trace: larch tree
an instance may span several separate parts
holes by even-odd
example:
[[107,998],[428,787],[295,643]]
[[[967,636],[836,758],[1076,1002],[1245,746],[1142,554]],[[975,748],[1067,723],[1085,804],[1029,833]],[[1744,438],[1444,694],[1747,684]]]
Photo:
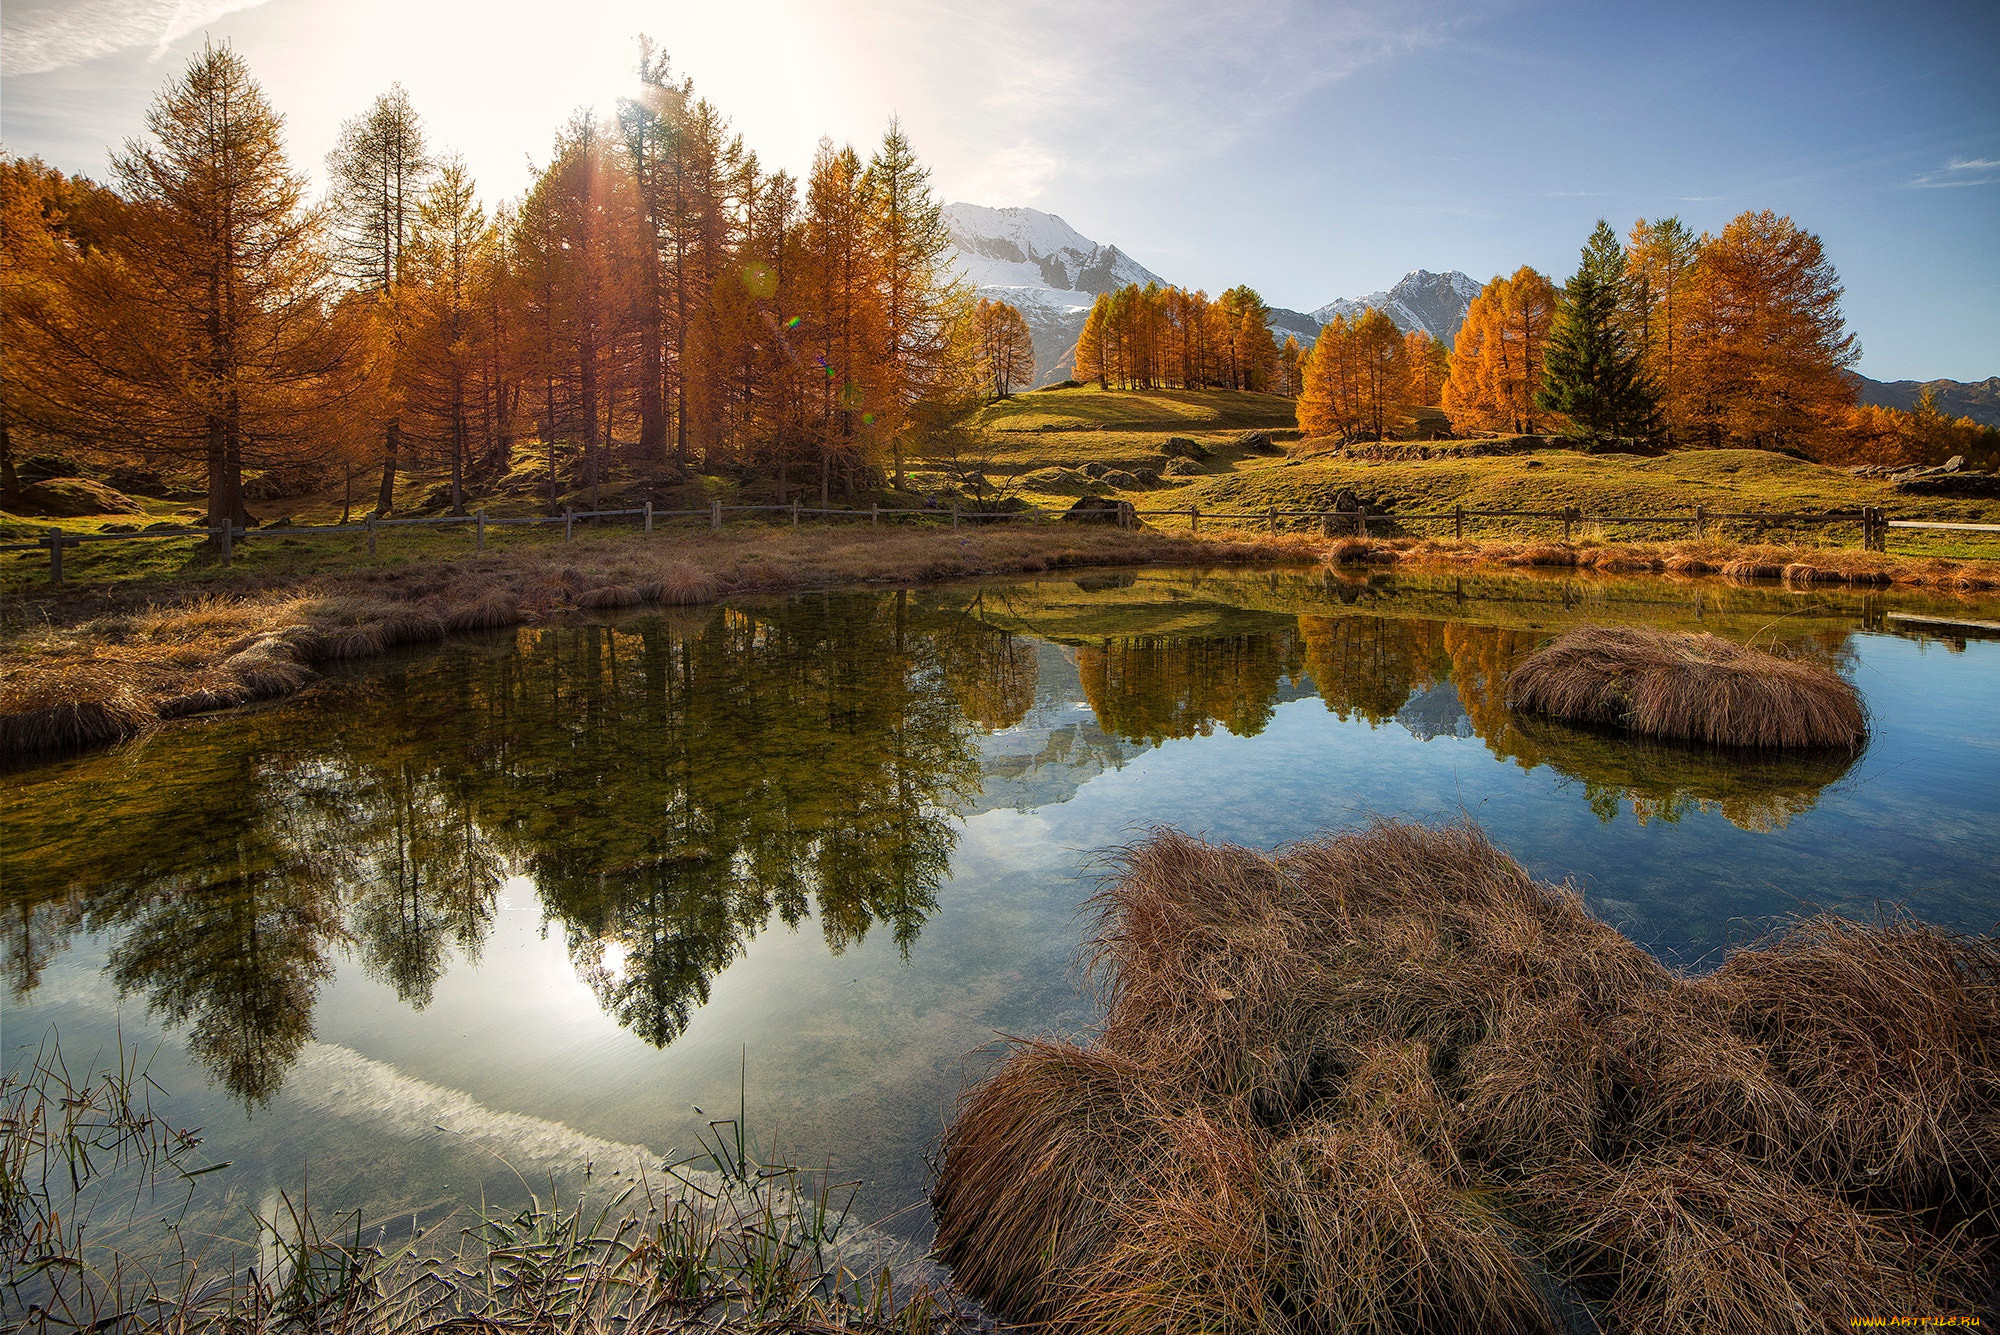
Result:
[[305,180],[289,165],[282,143],[282,119],[270,106],[239,55],[226,46],[206,46],[158,97],[146,117],[148,136],[113,157],[113,173],[126,202],[117,236],[105,252],[79,258],[66,276],[67,316],[51,330],[71,374],[72,411],[160,456],[201,466],[207,477],[207,521],[213,527],[248,522],[242,496],[243,467],[294,460],[311,442],[313,424],[334,394],[331,378],[347,351],[330,326],[331,278],[320,215],[303,206]]
[[1582,249],[1579,268],[1566,285],[1545,352],[1544,375],[1533,400],[1539,408],[1567,419],[1573,431],[1593,440],[1649,433],[1655,410],[1654,393],[1644,374],[1639,352],[1631,345],[1621,315],[1627,281],[1625,252],[1609,223],[1601,219]]
[[1376,308],[1368,308],[1352,327],[1349,337],[1353,344],[1357,375],[1356,386],[1358,394],[1356,416],[1371,438],[1377,440],[1385,439],[1388,415],[1405,391],[1408,366],[1403,334],[1386,314]]
[[1405,388],[1406,402],[1413,406],[1434,407],[1439,404],[1448,374],[1449,348],[1423,330],[1412,330],[1404,335],[1407,376]]
[[343,124],[337,145],[327,158],[336,261],[341,274],[356,290],[375,299],[384,353],[376,360],[380,373],[389,377],[390,385],[380,396],[387,416],[382,425],[382,473],[377,511],[384,514],[391,512],[402,443],[400,354],[405,333],[401,291],[407,251],[421,199],[435,169],[426,149],[421,123],[400,83],[378,96],[367,112]]
[[1108,350],[1109,294],[1099,294],[1094,300],[1087,315],[1074,352],[1073,378],[1081,382],[1096,381],[1100,390],[1108,389],[1109,371]]
[[1667,440],[1671,443],[1687,415],[1682,357],[1689,305],[1691,277],[1702,243],[1677,216],[1651,222],[1636,220],[1627,239],[1627,276],[1621,314],[1627,335],[1657,396]]
[[1702,247],[1692,275],[1683,367],[1686,378],[1686,425],[1715,444],[1732,441],[1755,447],[1802,447],[1843,417],[1854,400],[1854,388],[1845,373],[1861,354],[1855,338],[1846,329],[1840,303],[1843,289],[1818,237],[1769,211],[1741,214]]
[[955,317],[965,298],[945,271],[951,242],[940,204],[929,187],[929,172],[919,161],[898,119],[892,118],[864,174],[869,240],[879,274],[884,396],[882,429],[891,449],[891,486],[903,488],[905,444],[913,405],[949,379],[951,338]]
[[1347,441],[1358,433],[1360,422],[1360,370],[1357,347],[1351,328],[1343,315],[1338,314],[1322,329],[1302,369],[1302,386],[1297,405],[1297,419],[1300,428],[1307,438],[1336,437]]
[[480,345],[484,331],[478,316],[478,289],[490,266],[493,241],[483,208],[478,203],[473,180],[461,161],[448,159],[420,205],[407,262],[410,309],[407,406],[426,428],[424,433],[449,462],[452,514],[464,514],[464,477],[474,435],[476,381],[482,361]]
[[1011,397],[1016,386],[1032,382],[1035,368],[1032,334],[1019,310],[1006,302],[981,298],[974,309],[973,320],[978,377],[984,391],[996,400]]
[[1524,265],[1513,276],[1493,278],[1473,301],[1454,343],[1443,403],[1457,430],[1535,431],[1533,395],[1541,383],[1544,351],[1558,299],[1553,283],[1537,271]]

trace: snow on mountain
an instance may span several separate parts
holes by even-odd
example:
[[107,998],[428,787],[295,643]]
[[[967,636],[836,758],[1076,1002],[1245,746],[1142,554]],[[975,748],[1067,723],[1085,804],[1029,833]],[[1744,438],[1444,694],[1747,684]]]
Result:
[[1483,285],[1460,271],[1437,273],[1420,269],[1409,274],[1387,291],[1373,293],[1357,299],[1337,299],[1310,313],[1322,325],[1339,315],[1351,321],[1371,307],[1381,310],[1404,332],[1422,330],[1450,347],[1473,299],[1477,296]]
[[[1020,309],[1034,336],[1037,384],[1059,381],[1069,375],[1076,340],[1095,296],[1130,284],[1167,283],[1114,246],[1087,239],[1057,215],[1026,207],[990,208],[964,203],[945,204],[943,214],[952,242],[951,260],[980,296],[1005,301]],[[1481,285],[1462,272],[1435,273],[1419,269],[1386,290],[1355,299],[1338,299],[1310,313],[1272,307],[1270,324],[1280,341],[1289,334],[1310,345],[1323,324],[1338,314],[1354,320],[1369,306],[1383,310],[1402,330],[1422,330],[1450,345]]]
[[1020,309],[1034,337],[1038,384],[1065,378],[1075,342],[1096,295],[1129,285],[1165,282],[1115,247],[1087,239],[1058,216],[1026,207],[990,208],[964,203],[946,204],[944,218],[953,243],[952,258],[962,276],[975,287],[979,296],[1007,302]]

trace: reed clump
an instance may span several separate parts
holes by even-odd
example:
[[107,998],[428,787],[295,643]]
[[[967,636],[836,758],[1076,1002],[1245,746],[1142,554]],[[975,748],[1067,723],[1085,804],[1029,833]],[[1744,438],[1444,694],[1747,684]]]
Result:
[[1858,749],[1867,737],[1867,714],[1852,684],[1817,663],[1784,657],[1709,634],[1663,632],[1634,627],[1589,626],[1568,632],[1521,663],[1508,678],[1507,699],[1512,708],[1570,723],[1619,728],[1645,736],[1737,747]]
[[1264,856],[1163,830],[1131,850],[1098,900],[1091,966],[1108,1005],[1097,1042],[1017,1041],[993,1075],[968,1092],[942,1142],[933,1196],[938,1250],[960,1284],[1002,1318],[1056,1331],[1834,1331],[1869,1313],[1991,1315],[2000,1200],[2000,947],[1896,917],[1866,924],[1819,916],[1786,925],[1701,978],[1676,974],[1590,912],[1571,888],[1538,883],[1473,827],[1384,823]]

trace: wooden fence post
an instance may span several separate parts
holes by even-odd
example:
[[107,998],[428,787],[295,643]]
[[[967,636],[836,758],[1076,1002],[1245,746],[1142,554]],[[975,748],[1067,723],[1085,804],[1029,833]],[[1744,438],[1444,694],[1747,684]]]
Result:
[[955,532],[960,528],[960,508],[958,502],[954,501],[951,508],[952,527]]
[[235,524],[233,517],[226,521],[223,531],[223,563],[226,569],[233,564],[233,543]]
[[50,573],[51,583],[60,584],[63,580],[63,564],[62,551],[64,534],[60,527],[51,527],[48,531],[48,541],[51,553],[51,562]]
[[871,504],[871,527],[879,526],[879,504]]
[[1705,506],[1697,505],[1694,514],[1694,535],[1697,541],[1705,540],[1705,527],[1706,515]]
[[722,503],[719,498],[712,501],[710,517],[712,531],[719,531],[722,526]]
[[653,530],[653,503],[649,499],[643,504],[644,526],[644,532],[650,534]]
[[371,513],[366,521],[367,535],[366,541],[367,553],[372,559],[376,553],[376,515]]
[[1462,540],[1464,536],[1464,522],[1465,512],[1462,503],[1455,506],[1454,517],[1454,538]]
[[1563,541],[1566,545],[1571,542],[1572,536],[1573,519],[1575,512],[1575,507],[1566,507],[1562,512],[1563,530]]
[[791,524],[795,529],[799,524],[800,502],[795,498],[791,503]]
[[485,549],[486,512],[482,509],[476,513],[475,531],[476,535],[476,549],[481,551]]
[[1365,538],[1367,534],[1367,511],[1364,503],[1357,512],[1357,532],[1358,536]]
[[564,528],[564,539],[566,543],[572,541],[573,534],[574,512],[570,507],[565,507],[563,512]]
[[1321,536],[1329,538],[1333,536],[1333,520],[1331,512],[1321,512],[1320,517]]
[[1267,533],[1274,536],[1277,531],[1277,507],[1267,507]]
[[1190,522],[1190,529],[1191,533],[1198,533],[1199,529],[1199,524],[1200,514],[1198,505],[1191,505],[1189,508]]

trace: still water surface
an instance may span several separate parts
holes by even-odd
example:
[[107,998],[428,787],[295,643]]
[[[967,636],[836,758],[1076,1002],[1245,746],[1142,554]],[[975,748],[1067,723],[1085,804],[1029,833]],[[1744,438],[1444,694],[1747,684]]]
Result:
[[[4,1061],[15,1068],[54,1027],[73,1060],[122,1039],[150,1052],[170,1119],[204,1128],[209,1158],[233,1162],[197,1203],[198,1219],[226,1234],[304,1181],[317,1207],[403,1223],[624,1172],[690,1153],[707,1119],[738,1112],[800,1161],[858,1180],[860,1213],[921,1240],[924,1152],[997,1035],[1085,1030],[1095,1011],[1074,967],[1084,904],[1108,852],[1162,823],[1264,848],[1382,816],[1476,820],[1538,876],[1576,881],[1595,910],[1673,963],[1699,969],[1770,917],[1820,905],[1865,912],[1882,899],[1965,930],[1994,931],[2000,904],[2000,646],[1918,618],[2000,621],[1993,603],[1644,581],[1156,572],[807,596],[478,637],[368,665],[289,703],[174,729],[117,752],[16,771],[0,780],[0,906],[5,915]],[[1502,705],[1504,673],[1555,630],[1595,619],[1713,630],[1822,657],[1862,688],[1875,724],[1863,755],[1772,761],[1651,745],[1512,720]]]

